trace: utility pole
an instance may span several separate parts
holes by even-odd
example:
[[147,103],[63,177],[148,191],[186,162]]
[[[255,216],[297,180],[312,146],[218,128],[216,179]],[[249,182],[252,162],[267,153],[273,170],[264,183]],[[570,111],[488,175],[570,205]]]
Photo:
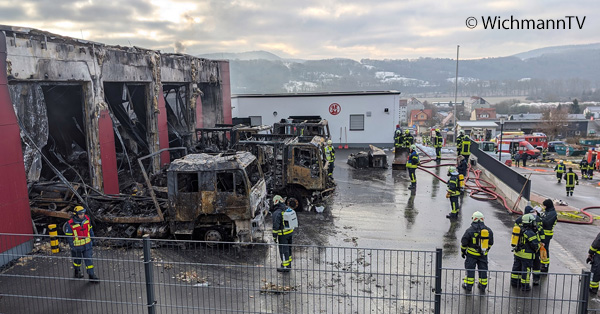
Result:
[[455,98],[453,111],[454,127],[454,141],[456,141],[457,135],[457,130],[456,117],[457,111],[456,113],[457,99],[458,79],[458,72],[459,52],[459,45],[457,45],[457,53],[456,62],[455,81]]

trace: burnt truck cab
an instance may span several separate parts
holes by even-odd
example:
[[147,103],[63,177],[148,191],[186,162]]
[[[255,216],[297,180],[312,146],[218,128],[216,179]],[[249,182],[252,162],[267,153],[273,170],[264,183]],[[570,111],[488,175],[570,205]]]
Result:
[[252,242],[261,237],[264,229],[265,218],[269,210],[267,196],[266,184],[262,172],[255,156],[248,152],[235,152],[237,153],[203,154],[191,154],[172,162],[167,171],[169,224],[172,233],[178,238],[198,238],[208,241],[218,241],[230,238],[240,242]]
[[267,184],[267,190],[273,195],[281,195],[287,198],[287,202],[290,207],[297,210],[308,210],[313,205],[322,203],[324,197],[334,190],[334,185],[327,173],[328,163],[325,159],[323,148],[324,138],[320,136],[299,136],[284,134],[268,134],[255,136],[251,139],[239,142],[235,149],[251,152],[257,157],[263,172],[266,176]]

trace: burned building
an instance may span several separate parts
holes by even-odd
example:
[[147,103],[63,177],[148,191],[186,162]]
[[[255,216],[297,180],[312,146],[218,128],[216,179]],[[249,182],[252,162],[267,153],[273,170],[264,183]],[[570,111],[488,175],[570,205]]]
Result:
[[[16,209],[23,221],[18,228],[0,226],[0,232],[31,233],[31,223],[29,212],[27,182],[63,181],[76,182],[105,194],[118,194],[124,190],[127,180],[136,181],[140,172],[134,161],[139,157],[157,153],[147,160],[147,169],[155,172],[175,158],[165,148],[176,147],[194,147],[196,141],[195,128],[210,127],[218,123],[231,123],[231,102],[229,80],[229,65],[227,61],[214,61],[181,54],[166,54],[145,48],[113,46],[61,36],[38,30],[0,25],[0,127],[4,129],[0,159],[0,167],[6,168],[1,179],[0,217],[13,217]],[[15,208],[15,202],[22,204]]]

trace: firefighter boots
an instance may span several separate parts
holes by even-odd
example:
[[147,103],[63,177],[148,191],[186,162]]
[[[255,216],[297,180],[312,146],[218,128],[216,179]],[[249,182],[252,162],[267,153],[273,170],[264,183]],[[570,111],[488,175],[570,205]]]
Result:
[[98,277],[94,274],[89,274],[89,281],[93,283],[99,283],[99,277]]
[[478,287],[480,292],[483,293],[485,293],[487,286],[480,283],[478,283]]
[[79,268],[75,268],[74,273],[74,278],[83,278],[84,276],[80,269]]
[[468,284],[464,283],[463,282],[462,287],[466,292],[467,293],[471,293],[472,291],[472,286],[470,285],[466,285]]

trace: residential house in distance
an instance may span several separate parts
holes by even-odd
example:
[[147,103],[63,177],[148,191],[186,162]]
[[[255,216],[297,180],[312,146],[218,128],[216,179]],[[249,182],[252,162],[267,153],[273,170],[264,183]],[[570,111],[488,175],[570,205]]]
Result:
[[495,120],[497,119],[496,112],[495,108],[478,108],[471,111],[471,115],[470,120]]
[[469,101],[465,103],[465,109],[467,112],[471,112],[476,109],[483,108],[491,108],[491,104],[481,97],[477,96],[472,96]]
[[407,118],[406,122],[408,123],[410,122],[410,118],[409,113],[414,110],[420,110],[424,109],[424,104],[419,100],[413,97],[409,99],[407,103]]
[[402,125],[406,125],[408,122],[408,100],[406,99],[400,99],[399,101],[398,120],[398,124],[402,126]]
[[420,110],[412,110],[410,114],[410,121],[409,126],[415,126],[415,125],[419,127],[426,126],[430,123],[433,117],[433,113],[431,109],[422,109]]

